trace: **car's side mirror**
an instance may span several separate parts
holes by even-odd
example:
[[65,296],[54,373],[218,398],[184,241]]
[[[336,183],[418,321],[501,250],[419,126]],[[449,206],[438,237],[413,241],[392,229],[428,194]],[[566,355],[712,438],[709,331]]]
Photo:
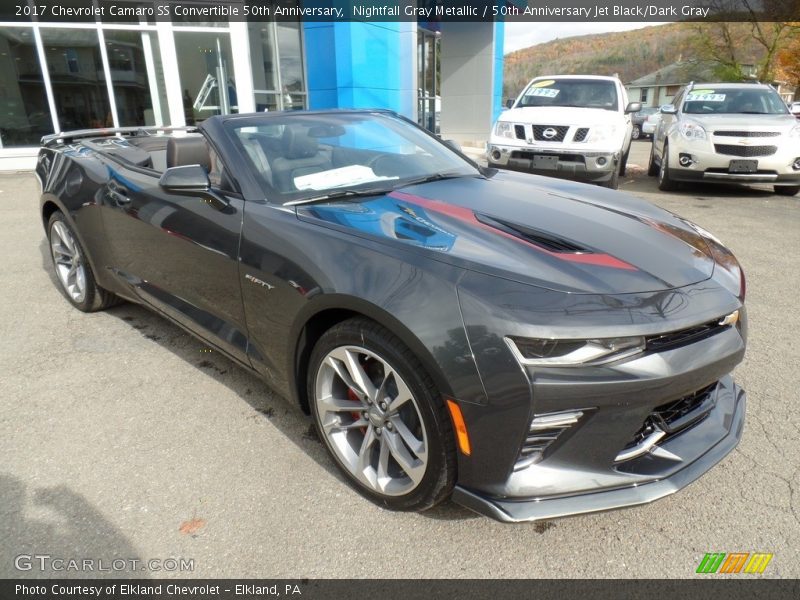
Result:
[[631,113],[635,113],[641,111],[642,107],[642,106],[641,102],[630,102],[627,106],[625,110],[625,114]]
[[462,152],[462,149],[459,143],[454,140],[450,139],[446,139],[448,140],[444,140],[444,143],[450,147],[458,152]]
[[672,104],[665,104],[660,107],[660,113],[665,114],[677,114],[677,108]]
[[513,107],[514,103],[514,99],[510,98],[508,100],[507,98],[506,105],[505,103],[506,108],[510,109]]
[[210,184],[208,176],[204,168],[199,165],[195,165],[172,167],[165,170],[160,179],[159,184],[164,190],[177,193],[206,192],[210,189]]

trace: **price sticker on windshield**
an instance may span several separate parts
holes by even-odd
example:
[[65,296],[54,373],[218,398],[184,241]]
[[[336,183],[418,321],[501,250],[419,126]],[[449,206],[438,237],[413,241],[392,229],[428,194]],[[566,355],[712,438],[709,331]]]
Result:
[[725,102],[726,94],[721,94],[710,92],[704,92],[693,92],[688,94],[686,100],[687,102],[692,101],[717,102]]
[[560,91],[561,90],[553,88],[531,88],[526,94],[526,96],[531,96],[551,98],[556,98]]

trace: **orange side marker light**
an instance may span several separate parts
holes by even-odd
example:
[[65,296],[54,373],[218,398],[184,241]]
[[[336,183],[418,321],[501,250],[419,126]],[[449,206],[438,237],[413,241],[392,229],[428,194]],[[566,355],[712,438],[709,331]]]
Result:
[[460,407],[454,400],[447,399],[447,404],[454,426],[460,451],[466,456],[470,456],[471,452],[471,446],[467,430]]

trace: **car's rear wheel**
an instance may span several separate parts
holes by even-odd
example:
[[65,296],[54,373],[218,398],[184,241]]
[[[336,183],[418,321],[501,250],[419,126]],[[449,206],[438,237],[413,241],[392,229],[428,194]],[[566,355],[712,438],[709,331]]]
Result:
[[800,192],[800,186],[774,186],[774,193],[781,195],[790,196],[794,196]]
[[659,177],[658,182],[658,186],[661,191],[673,191],[677,189],[678,185],[676,181],[671,177],[669,163],[669,150],[667,145],[665,145],[662,154],[661,166],[658,175]]
[[417,359],[396,336],[378,324],[362,318],[354,318],[334,326],[321,337],[313,350],[309,365],[308,390],[311,408],[319,433],[333,459],[352,485],[363,495],[378,504],[394,510],[424,510],[448,498],[454,484],[456,459],[452,425],[436,386]]
[[641,130],[639,126],[638,125],[634,125],[632,130],[632,134],[631,136],[633,140],[638,140],[641,136]]
[[118,297],[98,286],[85,252],[73,230],[65,218],[63,213],[56,211],[51,216],[48,223],[48,239],[56,277],[59,281],[61,290],[72,305],[83,312],[91,312],[105,309],[118,302]]
[[647,174],[652,177],[657,176],[659,172],[659,167],[656,163],[654,157],[654,147],[655,143],[653,142],[651,145],[651,149],[649,158]]

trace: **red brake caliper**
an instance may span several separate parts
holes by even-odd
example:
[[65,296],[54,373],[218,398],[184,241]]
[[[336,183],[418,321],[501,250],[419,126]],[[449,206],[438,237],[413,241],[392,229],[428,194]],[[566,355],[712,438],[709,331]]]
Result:
[[[347,392],[347,396],[349,400],[360,403],[360,401],[358,397],[352,388],[348,388]],[[350,412],[351,415],[354,421],[358,421],[361,417],[361,412]],[[362,426],[361,430],[364,434],[366,432],[366,428]]]

